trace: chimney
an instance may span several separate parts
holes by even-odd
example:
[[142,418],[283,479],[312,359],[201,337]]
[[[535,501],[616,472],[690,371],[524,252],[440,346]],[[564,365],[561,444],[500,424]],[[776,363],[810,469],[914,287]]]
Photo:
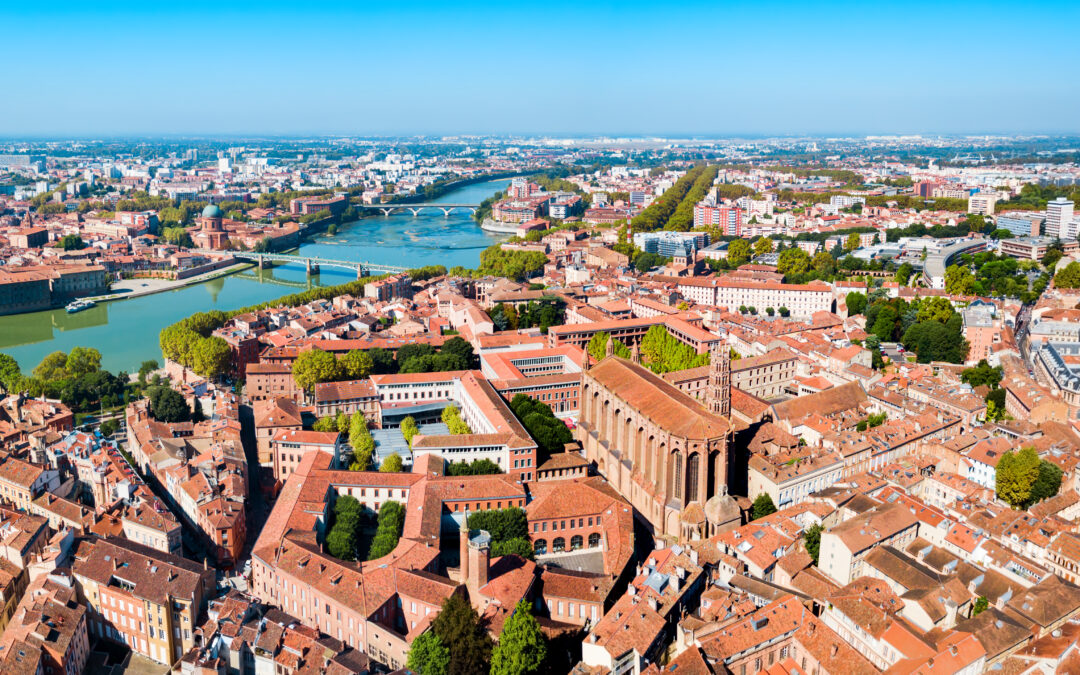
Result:
[[463,521],[459,530],[459,557],[460,579],[461,583],[466,583],[469,578],[469,556],[468,552],[469,534],[469,530],[467,525],[468,517],[468,512],[466,508]]
[[468,541],[468,568],[467,585],[470,595],[474,600],[478,595],[479,590],[488,584],[490,545],[491,536],[487,531],[477,530],[475,534],[470,533]]

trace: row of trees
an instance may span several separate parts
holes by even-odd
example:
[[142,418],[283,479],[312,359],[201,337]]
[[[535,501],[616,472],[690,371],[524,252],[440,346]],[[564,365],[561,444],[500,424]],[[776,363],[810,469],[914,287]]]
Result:
[[446,471],[446,475],[454,476],[490,475],[504,473],[495,462],[485,458],[481,458],[468,462],[463,461],[459,462],[451,462],[447,464]]
[[387,555],[396,547],[404,527],[405,511],[401,504],[395,501],[386,501],[380,508],[378,514],[378,524],[376,532],[366,557],[367,560],[374,560]]
[[[225,312],[217,310],[196,313],[164,328],[159,335],[159,341],[163,354],[166,358],[188,366],[205,377],[215,377],[226,371],[220,365],[220,344],[205,350],[198,348],[201,340],[210,338],[214,330],[223,326],[232,317],[273,307],[294,307],[320,300],[328,300],[343,294],[362,296],[365,283],[389,276],[381,275],[377,277],[368,277],[334,286],[317,287],[298,293],[288,295],[269,301]],[[196,357],[201,359],[199,368],[194,367]],[[213,371],[221,371],[216,374],[204,374]]]
[[679,203],[674,212],[665,225],[664,229],[674,231],[690,231],[694,225],[694,207],[705,198],[711,188],[719,170],[719,166],[713,165],[704,168],[697,176],[691,188]]
[[348,561],[355,560],[357,556],[357,547],[361,532],[367,519],[359,502],[353,497],[346,495],[337,498],[334,505],[334,522],[327,534],[325,539],[326,549],[329,554],[338,559]]
[[[691,169],[633,219],[631,224],[634,232],[646,232],[664,229],[685,197],[706,168],[703,164]],[[691,223],[692,221],[692,206],[691,208]]]

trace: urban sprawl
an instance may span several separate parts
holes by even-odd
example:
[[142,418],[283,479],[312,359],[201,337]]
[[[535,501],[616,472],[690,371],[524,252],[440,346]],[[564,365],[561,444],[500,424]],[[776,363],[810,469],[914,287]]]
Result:
[[[160,357],[110,373],[92,342],[26,364],[0,353],[0,667],[6,674],[118,672],[132,665],[185,675],[337,673],[655,675],[1080,673],[1080,212],[1080,140],[1067,138],[899,137],[832,139],[461,138],[0,142],[0,315],[80,310],[200,283],[257,266],[355,264],[356,281],[309,287],[261,304],[178,316],[160,332]],[[307,257],[301,243],[432,209],[463,215],[492,242],[470,266],[397,266]],[[478,203],[454,203],[454,190],[498,179],[501,189]]]

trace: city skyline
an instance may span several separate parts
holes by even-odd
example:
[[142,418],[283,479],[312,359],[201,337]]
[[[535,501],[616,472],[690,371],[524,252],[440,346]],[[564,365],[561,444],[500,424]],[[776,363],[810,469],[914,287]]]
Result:
[[0,53],[14,68],[8,104],[0,114],[0,132],[6,136],[268,135],[523,134],[637,136],[852,136],[882,134],[1067,134],[1080,132],[1073,113],[1080,104],[1080,88],[1056,76],[1056,65],[1076,62],[1078,47],[1069,40],[1036,40],[1014,49],[1001,47],[1008,34],[1037,35],[1078,16],[1077,6],[1050,2],[1007,14],[1003,3],[866,7],[844,2],[810,8],[779,2],[768,13],[736,4],[683,4],[678,11],[646,3],[584,7],[556,3],[533,7],[473,3],[456,9],[415,2],[388,7],[329,3],[300,9],[277,3],[190,4],[163,11],[110,2],[88,9],[64,2],[46,9],[15,7],[0,10],[0,21],[13,28]]

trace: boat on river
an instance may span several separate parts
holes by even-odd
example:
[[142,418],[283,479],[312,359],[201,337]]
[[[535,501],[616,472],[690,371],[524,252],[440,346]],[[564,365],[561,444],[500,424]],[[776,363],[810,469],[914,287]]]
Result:
[[82,299],[80,300],[76,300],[68,304],[65,308],[67,313],[75,313],[96,306],[96,302],[86,299]]

